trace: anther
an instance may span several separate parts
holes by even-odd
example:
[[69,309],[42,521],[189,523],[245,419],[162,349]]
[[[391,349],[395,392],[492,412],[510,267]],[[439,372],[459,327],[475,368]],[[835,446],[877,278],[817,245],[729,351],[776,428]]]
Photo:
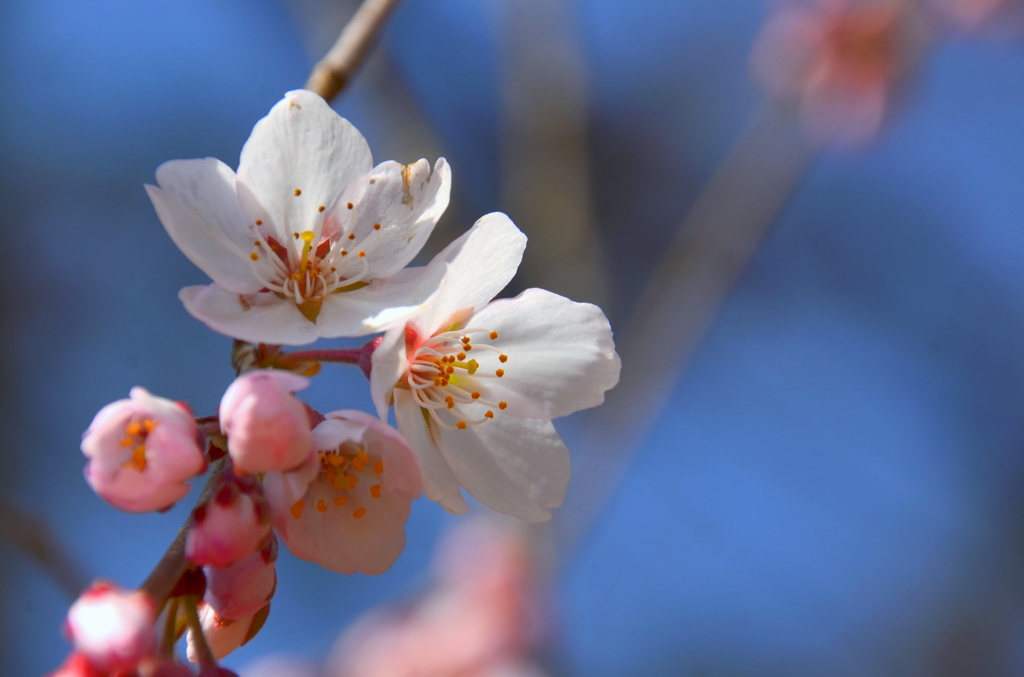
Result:
[[263,221],[258,219],[255,221],[255,225],[260,226],[258,225],[262,225]]
[[450,409],[454,408],[455,404],[453,397],[450,395],[445,397],[445,401],[448,409]]
[[360,251],[357,255],[361,258],[365,258],[365,253],[364,251]]
[[499,409],[503,410],[507,408],[507,402],[503,401],[502,401],[498,403]]
[[468,427],[465,421],[458,421],[456,425],[458,429],[464,430]]
[[373,498],[380,498],[381,492],[381,485],[373,485],[370,490],[370,492]]
[[499,335],[497,331],[491,331],[489,334],[490,339],[493,340],[497,339]]
[[500,378],[504,376],[504,372],[505,373],[503,369],[498,369],[495,371],[495,375]]
[[476,400],[477,399],[481,396],[481,392],[475,391],[471,393],[471,395],[472,399]]
[[301,515],[302,511],[304,507],[304,501],[300,500],[291,505],[290,512],[294,519],[298,519]]
[[505,354],[500,354],[498,360],[502,363],[503,363],[507,362],[508,358],[509,357]]
[[381,224],[380,223],[376,223],[373,227],[375,230],[379,230],[381,228]]
[[338,496],[333,499],[333,504],[337,506],[343,506],[347,501],[347,496],[341,495],[343,496]]
[[488,410],[484,413],[485,418],[492,419],[494,418],[494,414],[492,410]]
[[131,446],[134,442],[134,438],[130,436],[126,436],[122,441],[120,446],[125,447]]
[[359,508],[353,512],[353,517],[356,519],[360,519],[364,517],[366,513],[366,508]]
[[374,465],[373,472],[378,475],[383,474],[384,467],[383,460],[378,460],[376,464]]
[[294,195],[297,196],[301,195],[301,189],[297,188],[294,191]]
[[318,212],[322,212],[325,210],[325,206],[322,205],[318,207]]
[[352,202],[348,202],[347,204],[347,208],[351,210],[354,206]]
[[327,510],[326,502],[322,499],[317,501],[316,507],[317,511],[324,514]]
[[466,356],[467,355],[463,352],[460,352],[457,357],[458,361],[462,361],[465,360]]
[[350,233],[348,236],[348,239],[353,240],[355,239],[355,235],[354,233]]
[[258,260],[260,255],[256,252],[252,252],[250,255],[250,259],[254,261]]
[[469,338],[471,337],[465,336],[461,338],[462,343],[466,344],[470,343],[471,339]]

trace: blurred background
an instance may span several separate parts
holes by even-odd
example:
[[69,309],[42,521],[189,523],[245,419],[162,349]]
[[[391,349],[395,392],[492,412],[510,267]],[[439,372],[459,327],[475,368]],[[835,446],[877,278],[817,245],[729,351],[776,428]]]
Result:
[[[711,324],[653,425],[623,431],[630,443],[596,450],[591,431],[602,410],[558,423],[585,478],[633,459],[626,472],[571,487],[566,513],[556,512],[553,528],[574,543],[558,553],[551,579],[558,628],[543,659],[552,675],[867,675],[1024,675],[1024,81],[1024,44],[1007,31],[938,39],[907,78],[894,113],[875,142],[854,150],[826,150],[800,170],[780,212]],[[164,515],[123,515],[102,502],[82,480],[79,438],[97,410],[137,384],[211,414],[231,379],[230,342],[189,317],[175,296],[179,287],[207,282],[166,237],[143,189],[163,160],[214,155],[233,166],[253,125],[288,90],[299,87],[356,7],[347,0],[184,0],[172,4],[113,0],[4,0],[0,5],[0,282],[2,427],[0,497],[45,521],[79,570],[133,587],[142,581],[188,513],[191,499]],[[485,212],[506,210],[531,239],[512,292],[535,285],[603,306],[617,330],[625,328],[645,283],[706,182],[760,108],[763,96],[749,76],[750,50],[768,11],[762,0],[405,0],[357,80],[333,103],[368,139],[376,161],[447,157],[453,168],[453,200],[423,255],[437,251]],[[320,660],[346,625],[368,609],[424,589],[435,539],[457,519],[421,499],[407,527],[409,546],[390,572],[378,577],[340,576],[281,552],[273,611],[261,635],[226,660],[232,668],[277,651]],[[54,669],[68,649],[60,628],[70,600],[23,552],[0,540],[0,664],[4,675],[32,677]],[[317,409],[372,408],[360,371],[326,365],[305,398]],[[674,333],[646,361],[673,363]],[[771,176],[780,158],[767,155],[757,170]]]

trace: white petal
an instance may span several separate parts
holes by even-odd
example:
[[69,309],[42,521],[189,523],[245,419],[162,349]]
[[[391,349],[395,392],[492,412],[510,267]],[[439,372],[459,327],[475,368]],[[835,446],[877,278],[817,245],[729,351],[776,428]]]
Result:
[[456,478],[467,491],[493,510],[530,522],[542,522],[551,518],[549,509],[561,506],[570,474],[569,452],[550,421],[510,418],[499,414],[492,420],[460,430],[437,430],[439,447]]
[[404,342],[405,334],[404,329],[394,329],[387,332],[373,352],[371,359],[370,387],[371,397],[378,415],[382,420],[386,421],[388,410],[391,405],[392,393],[398,380],[402,377],[407,367],[407,355]]
[[319,336],[316,325],[304,318],[292,301],[281,299],[270,293],[251,294],[245,297],[246,305],[242,304],[239,295],[225,290],[215,285],[186,287],[179,292],[179,296],[189,313],[215,331],[244,341],[292,345],[302,345],[314,342]]
[[516,273],[526,246],[526,237],[504,213],[491,213],[478,220],[473,227],[436,256],[428,267],[448,261],[449,269],[445,284],[420,315],[413,320],[422,335],[432,335],[457,311],[468,307],[479,308],[489,301],[509,283]]
[[366,141],[354,126],[334,112],[322,98],[309,91],[298,90],[287,93],[254,128],[241,153],[238,177],[238,198],[250,220],[269,218],[282,243],[294,232],[314,229],[314,225],[322,216],[319,207],[331,210],[348,185],[368,172],[372,166],[372,157]]
[[389,278],[375,280],[365,287],[351,291],[326,295],[315,325],[320,336],[326,338],[362,336],[371,333],[383,331],[422,310],[425,305],[438,290],[445,276],[447,265],[403,269]]
[[528,418],[555,418],[598,405],[604,401],[604,393],[618,383],[621,361],[615,350],[611,328],[602,310],[592,304],[578,303],[546,290],[528,289],[514,299],[498,300],[488,305],[468,321],[474,326],[498,331],[498,339],[483,343],[492,345],[509,357],[506,363],[499,363],[496,353],[484,350],[473,350],[473,356],[480,364],[480,373],[492,373],[498,368],[503,369],[504,377],[479,382],[486,388],[486,397],[492,401],[506,400],[509,406],[504,415]]
[[215,158],[196,160],[177,160],[165,163],[158,168],[156,176],[160,187],[147,185],[146,190],[163,225],[174,242],[191,261],[217,283],[237,293],[248,293],[256,291],[262,286],[253,275],[247,242],[248,223],[238,204],[234,186],[234,172]]
[[406,167],[397,162],[388,161],[379,165],[367,176],[351,187],[346,195],[352,194],[353,209],[347,209],[348,196],[339,201],[332,215],[344,230],[356,236],[353,242],[358,243],[358,250],[365,252],[368,265],[367,278],[389,277],[405,267],[416,255],[426,241],[448,204],[451,184],[451,171],[445,160],[441,158],[436,162],[433,174],[427,161],[422,159]]
[[400,431],[416,454],[423,477],[423,492],[429,499],[439,503],[449,512],[455,514],[464,514],[468,512],[468,507],[461,493],[459,483],[431,436],[421,410],[407,390],[397,388],[394,393],[395,401],[395,417]]
[[365,557],[358,570],[365,575],[378,575],[387,572],[403,551],[406,544],[406,534],[403,528]]

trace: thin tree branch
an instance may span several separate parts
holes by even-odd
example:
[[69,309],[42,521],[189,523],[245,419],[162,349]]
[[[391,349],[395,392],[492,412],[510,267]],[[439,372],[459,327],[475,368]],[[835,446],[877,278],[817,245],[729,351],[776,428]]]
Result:
[[649,432],[728,293],[805,174],[819,147],[807,139],[790,109],[767,103],[755,116],[704,187],[642,293],[629,323],[617,342],[623,363],[621,382],[607,396],[605,404],[588,417],[578,448],[586,450],[574,471],[574,481],[561,516],[551,528],[564,564],[593,524]]
[[75,599],[88,586],[89,578],[64,550],[53,536],[51,531],[42,519],[23,510],[4,497],[0,497],[0,537],[33,558],[41,567],[66,593],[71,599]]
[[385,22],[399,3],[399,0],[365,0],[350,20],[329,52],[314,68],[304,88],[318,94],[329,102],[347,85],[366,57]]

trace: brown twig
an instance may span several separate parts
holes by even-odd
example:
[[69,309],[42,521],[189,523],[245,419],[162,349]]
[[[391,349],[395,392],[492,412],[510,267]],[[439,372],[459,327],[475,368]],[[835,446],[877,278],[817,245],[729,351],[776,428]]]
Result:
[[0,537],[32,557],[51,578],[74,600],[88,585],[89,578],[61,547],[46,524],[42,519],[23,510],[4,497],[0,497]]
[[365,0],[350,20],[329,52],[313,69],[305,88],[318,94],[329,102],[347,85],[366,57],[382,27],[392,12],[399,5],[399,0]]

